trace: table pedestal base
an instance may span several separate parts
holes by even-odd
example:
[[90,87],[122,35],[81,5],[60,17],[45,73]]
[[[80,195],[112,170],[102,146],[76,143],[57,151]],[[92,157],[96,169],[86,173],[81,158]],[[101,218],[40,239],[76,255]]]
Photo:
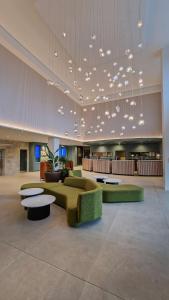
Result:
[[27,208],[28,212],[27,217],[29,220],[34,220],[32,221],[40,220],[46,218],[50,215],[50,205],[45,205],[47,206],[37,207],[33,207]]

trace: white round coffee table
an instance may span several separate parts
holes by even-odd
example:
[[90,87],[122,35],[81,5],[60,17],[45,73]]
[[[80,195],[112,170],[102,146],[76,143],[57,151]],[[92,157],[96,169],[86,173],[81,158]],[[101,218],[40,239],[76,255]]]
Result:
[[38,195],[43,193],[44,191],[44,189],[42,188],[29,188],[21,190],[18,192],[20,196],[28,197]]
[[108,178],[103,180],[105,184],[118,184],[122,182],[122,180],[121,179],[113,178]]
[[50,204],[51,204],[55,201],[55,197],[51,195],[42,194],[44,195],[40,195],[26,198],[25,199],[21,201],[21,205],[27,208],[27,218],[30,220],[40,220],[45,218],[49,216],[50,214]]

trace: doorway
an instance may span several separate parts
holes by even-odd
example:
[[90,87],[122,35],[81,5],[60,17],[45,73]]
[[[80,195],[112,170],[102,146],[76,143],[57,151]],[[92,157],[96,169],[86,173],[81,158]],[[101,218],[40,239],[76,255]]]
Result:
[[4,167],[3,160],[3,150],[0,150],[0,176],[4,175],[3,174],[3,165]]
[[25,172],[27,171],[27,150],[23,149],[21,149],[20,152],[20,171]]
[[82,165],[83,151],[83,147],[79,146],[77,148],[77,165]]

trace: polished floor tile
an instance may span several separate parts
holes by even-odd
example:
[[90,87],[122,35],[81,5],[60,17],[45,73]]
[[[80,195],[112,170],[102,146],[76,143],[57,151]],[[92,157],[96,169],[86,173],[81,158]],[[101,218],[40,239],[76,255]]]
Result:
[[[29,181],[34,182],[39,180],[39,173],[27,173],[11,177],[1,177],[0,186],[0,300],[82,300],[87,299],[96,300],[169,300],[169,192],[165,192],[162,188],[162,179],[158,178],[114,176],[121,179],[125,183],[135,183],[145,187],[145,201],[140,203],[103,204],[103,216],[101,220],[83,226],[79,228],[72,228],[67,225],[65,210],[57,205],[51,205],[51,214],[49,218],[35,222],[27,220],[25,211],[20,204],[20,199],[17,193],[21,184]],[[93,176],[93,173],[83,172],[85,176]]]

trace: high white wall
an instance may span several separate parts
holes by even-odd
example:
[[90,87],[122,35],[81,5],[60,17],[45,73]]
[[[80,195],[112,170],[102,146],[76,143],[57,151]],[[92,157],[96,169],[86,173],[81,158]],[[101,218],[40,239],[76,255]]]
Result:
[[[46,82],[42,77],[0,45],[0,125],[4,125],[17,127],[35,131],[39,131],[45,134],[49,134],[64,137],[65,130],[66,131],[70,132],[68,137],[75,138],[77,134],[74,134],[74,122],[80,118],[81,110],[79,105],[69,98],[63,93],[54,87],[48,86]],[[63,106],[64,116],[60,115],[57,110],[61,106]],[[71,115],[70,110],[76,111],[76,115]]]
[[[162,133],[161,106],[161,94],[159,93],[131,98],[127,104],[125,100],[119,100],[86,107],[88,112],[84,112],[81,107],[62,92],[53,87],[47,85],[46,81],[42,77],[0,45],[0,126],[5,125],[11,127],[16,127],[43,133],[45,135],[52,135],[61,138],[67,138],[64,134],[67,130],[69,133],[68,138],[80,140],[94,140],[122,138],[161,137]],[[118,113],[116,117],[108,119],[104,112],[108,110],[110,115],[114,112]],[[124,114],[133,115],[135,120],[131,121],[124,119]],[[74,133],[75,125],[77,121],[77,127],[81,136],[79,137]],[[81,119],[82,115],[85,120],[85,128],[81,127]],[[144,118],[145,126],[139,126],[138,121]],[[63,106],[64,115],[59,114],[58,109]],[[103,131],[102,133],[95,127],[99,124]],[[136,106],[131,106],[130,103],[133,99],[136,103]],[[115,111],[117,104],[120,108],[120,112]],[[126,126],[126,130],[122,130],[122,126]],[[111,134],[111,130],[115,130],[115,134]],[[122,131],[125,136],[119,136]],[[69,111],[76,112],[76,116]],[[103,120],[105,125],[100,125]],[[133,124],[137,129],[132,129]],[[143,117],[140,117],[140,113],[143,113]],[[97,120],[99,114],[101,119]],[[99,132],[95,133],[96,128]],[[91,134],[87,133],[91,130]],[[94,106],[95,110],[91,109]]]

